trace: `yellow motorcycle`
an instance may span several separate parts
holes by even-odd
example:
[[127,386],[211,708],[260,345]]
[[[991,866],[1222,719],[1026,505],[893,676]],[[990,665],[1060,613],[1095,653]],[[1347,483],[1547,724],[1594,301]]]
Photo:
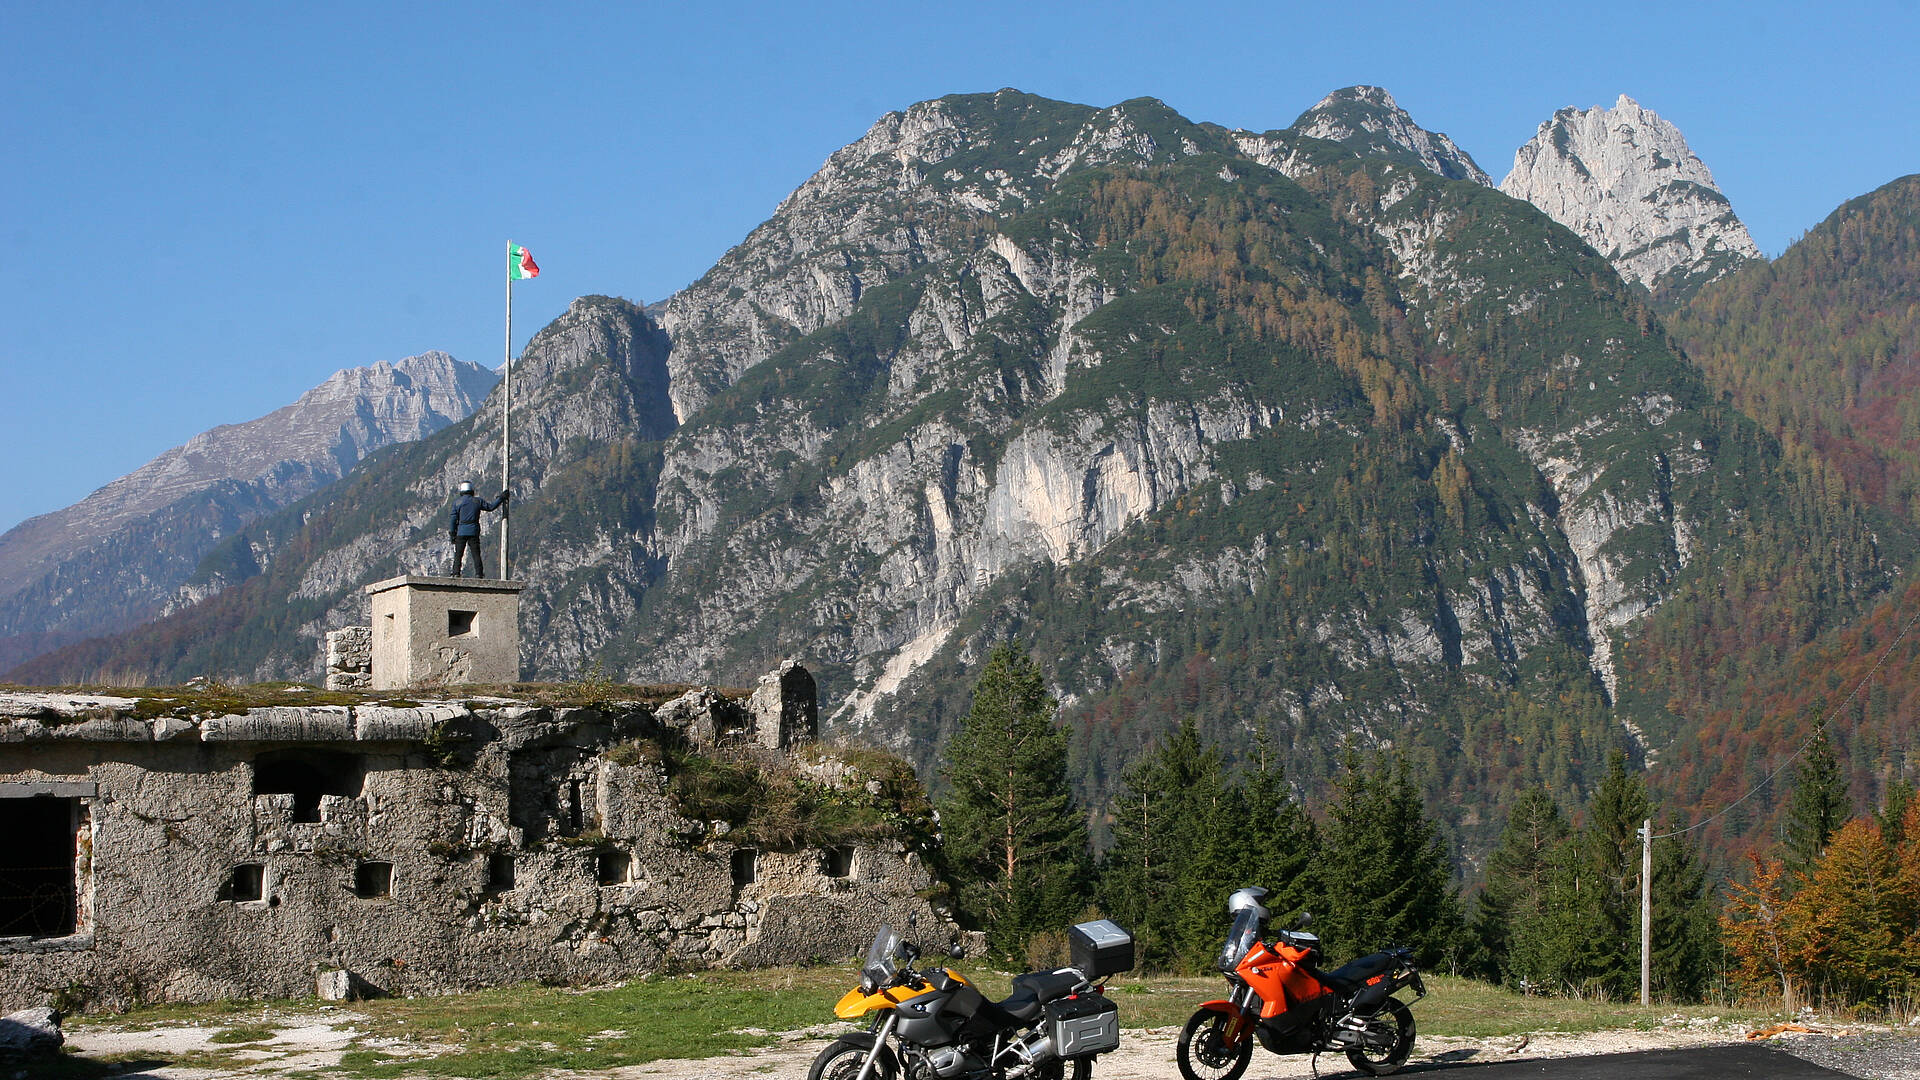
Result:
[[[1071,964],[1049,972],[1028,972],[1014,977],[1012,994],[999,1002],[989,1001],[967,978],[944,968],[914,970],[921,951],[890,927],[882,924],[861,967],[861,982],[835,1005],[836,1015],[849,1021],[871,1016],[869,1030],[839,1037],[815,1058],[807,1080],[1068,1080],[1090,1080],[1094,1058],[1119,1046],[1118,1008],[1105,995],[1105,979],[1133,967],[1133,937],[1107,919],[1077,924],[1069,932]],[[956,960],[963,954],[957,947],[949,953]]]

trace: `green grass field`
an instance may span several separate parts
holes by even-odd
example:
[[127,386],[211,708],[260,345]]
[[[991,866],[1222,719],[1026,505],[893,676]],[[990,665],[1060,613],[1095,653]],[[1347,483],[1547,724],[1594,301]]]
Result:
[[[834,1023],[832,1004],[856,981],[852,966],[711,972],[584,990],[529,986],[439,997],[370,1001],[340,1007],[341,1021],[362,1034],[332,1075],[348,1077],[429,1077],[524,1078],[556,1070],[598,1070],[669,1058],[701,1058],[771,1044],[779,1033]],[[1430,995],[1414,1007],[1422,1034],[1486,1038],[1542,1031],[1571,1032],[1658,1027],[1664,1020],[1716,1016],[1730,1023],[1759,1023],[1779,1016],[1766,1010],[1697,1006],[1653,1006],[1523,997],[1487,984],[1446,976],[1429,976]],[[274,1014],[314,1012],[314,1001],[157,1008],[116,1017],[75,1017],[69,1024],[145,1029],[194,1024],[222,1029],[210,1040],[222,1047],[193,1055],[192,1065],[216,1066],[225,1051],[272,1038]],[[1122,977],[1108,985],[1126,1028],[1161,1028],[1181,1025],[1199,1002],[1221,996],[1225,983],[1214,978]],[[1011,976],[956,964],[992,998],[1007,994]],[[73,1061],[66,1076],[109,1076],[113,1063]]]

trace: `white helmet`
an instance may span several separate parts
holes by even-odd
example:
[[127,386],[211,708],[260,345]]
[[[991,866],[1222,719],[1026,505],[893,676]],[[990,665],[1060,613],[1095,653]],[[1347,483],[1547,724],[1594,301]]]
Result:
[[472,494],[474,490],[473,483],[466,481],[462,481],[458,487],[458,492],[462,494]]
[[1230,895],[1227,906],[1230,913],[1236,915],[1245,910],[1254,910],[1258,918],[1264,921],[1270,914],[1261,902],[1267,894],[1267,890],[1258,886],[1239,889]]

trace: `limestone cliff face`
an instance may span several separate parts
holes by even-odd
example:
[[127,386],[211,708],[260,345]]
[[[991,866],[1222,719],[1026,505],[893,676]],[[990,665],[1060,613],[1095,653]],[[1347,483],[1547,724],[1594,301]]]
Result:
[[[953,256],[955,241],[978,222],[1025,209],[1068,171],[1104,164],[1138,165],[1200,148],[1155,136],[1173,114],[1164,105],[1148,99],[1095,110],[1004,89],[1000,93],[934,100],[883,117],[860,139],[834,153],[820,169],[784,200],[770,217],[697,282],[665,302],[659,323],[676,344],[669,363],[675,416],[689,420],[717,392],[775,351],[849,314],[865,292]],[[1004,135],[1011,128],[1028,128],[1031,137],[1018,147],[1008,146]]]
[[131,625],[169,604],[211,547],[261,513],[293,502],[343,475],[369,453],[396,443],[417,440],[469,415],[497,379],[493,372],[437,351],[340,371],[286,407],[247,423],[216,426],[103,487],[73,506],[26,521],[0,538],[0,669],[59,644]]
[[1678,128],[1623,94],[1612,108],[1562,109],[1540,127],[1535,137],[1516,152],[1512,170],[1499,186],[1503,192],[1532,203],[1592,244],[1624,277],[1658,293],[1691,291],[1762,255],[1702,161],[1692,152]]

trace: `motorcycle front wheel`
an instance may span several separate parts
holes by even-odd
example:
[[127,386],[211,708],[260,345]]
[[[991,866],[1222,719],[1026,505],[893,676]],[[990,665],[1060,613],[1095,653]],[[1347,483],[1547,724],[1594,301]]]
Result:
[[1410,1010],[1403,1002],[1389,998],[1384,1008],[1369,1018],[1364,1047],[1349,1047],[1345,1054],[1354,1068],[1370,1075],[1386,1075],[1399,1069],[1409,1058],[1415,1037],[1415,1022]]
[[1203,1009],[1195,1013],[1184,1026],[1177,1045],[1176,1060],[1183,1080],[1238,1080],[1249,1064],[1254,1042],[1251,1031],[1243,1030],[1237,1046],[1227,1043],[1226,1034],[1234,1018],[1226,1013]]
[[[837,1039],[818,1054],[808,1072],[808,1080],[856,1080],[871,1048],[842,1039]],[[882,1046],[879,1057],[869,1075],[869,1080],[894,1080],[895,1072],[890,1054]]]

